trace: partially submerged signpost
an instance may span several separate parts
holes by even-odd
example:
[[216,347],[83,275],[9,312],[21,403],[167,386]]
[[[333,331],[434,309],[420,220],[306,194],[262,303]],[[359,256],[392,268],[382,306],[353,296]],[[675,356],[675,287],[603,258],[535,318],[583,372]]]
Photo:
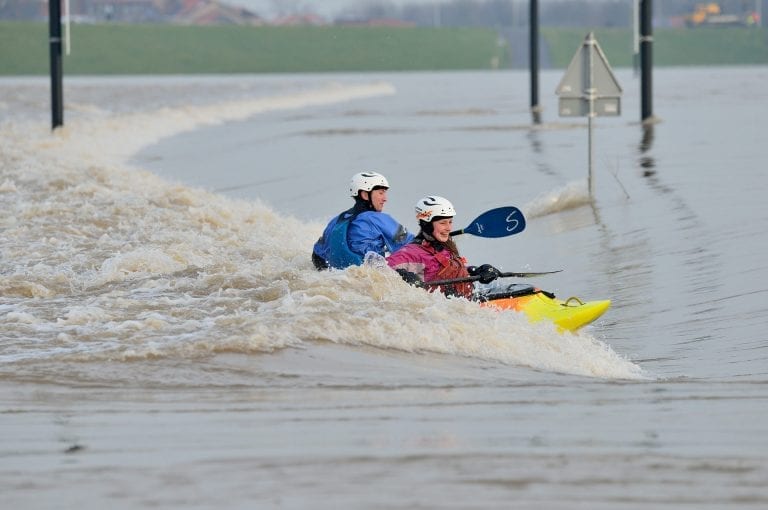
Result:
[[61,8],[61,0],[49,0],[49,36],[50,58],[51,95],[52,103],[52,131],[63,125],[63,96],[62,43]]
[[589,170],[588,179],[589,194],[593,195],[593,180],[592,176],[593,158],[592,142],[593,128],[592,121],[595,116],[617,116],[621,114],[620,99],[622,90],[613,74],[608,62],[593,33],[590,32],[572,59],[555,93],[559,96],[559,115],[563,117],[582,116],[588,116],[588,150]]

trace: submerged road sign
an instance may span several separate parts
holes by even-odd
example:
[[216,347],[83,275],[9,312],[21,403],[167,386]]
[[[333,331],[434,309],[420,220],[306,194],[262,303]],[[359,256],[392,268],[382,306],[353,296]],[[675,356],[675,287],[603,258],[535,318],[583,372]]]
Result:
[[559,98],[559,116],[615,116],[620,115],[620,98],[622,90],[612,71],[604,54],[591,31],[572,59],[556,91]]
[[604,54],[592,32],[590,32],[572,59],[556,91],[559,98],[559,115],[568,117],[577,116],[588,116],[588,155],[589,165],[588,184],[590,196],[593,192],[593,183],[592,172],[593,162],[592,139],[592,119],[597,116],[618,116],[621,112],[620,104],[621,88],[612,71]]

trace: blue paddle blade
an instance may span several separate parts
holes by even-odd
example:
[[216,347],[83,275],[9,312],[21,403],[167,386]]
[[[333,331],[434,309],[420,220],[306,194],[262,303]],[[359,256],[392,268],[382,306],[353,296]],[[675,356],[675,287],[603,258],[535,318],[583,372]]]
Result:
[[498,238],[513,235],[523,231],[525,229],[526,223],[523,213],[516,207],[508,206],[494,209],[487,211],[479,216],[468,226],[462,230],[462,233],[488,238]]

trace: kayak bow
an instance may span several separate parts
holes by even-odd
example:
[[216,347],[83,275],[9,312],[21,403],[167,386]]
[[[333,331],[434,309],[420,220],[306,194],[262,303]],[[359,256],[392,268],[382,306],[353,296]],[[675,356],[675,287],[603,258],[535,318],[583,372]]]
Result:
[[530,285],[524,284],[512,284],[500,290],[495,289],[479,296],[483,306],[490,306],[501,309],[513,310],[523,312],[532,323],[547,320],[553,322],[561,331],[565,330],[574,332],[599,318],[609,307],[612,301],[604,300],[583,302],[579,298],[571,297],[564,301],[558,299],[551,293],[537,289]]

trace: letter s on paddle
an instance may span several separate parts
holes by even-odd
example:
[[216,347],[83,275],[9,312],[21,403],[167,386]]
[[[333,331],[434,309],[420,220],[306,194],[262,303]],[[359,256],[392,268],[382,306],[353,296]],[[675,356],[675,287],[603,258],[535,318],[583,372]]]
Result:
[[512,232],[516,230],[519,224],[519,220],[515,218],[512,216],[516,215],[518,211],[514,211],[507,216],[506,221],[509,225],[505,228],[508,232]]

